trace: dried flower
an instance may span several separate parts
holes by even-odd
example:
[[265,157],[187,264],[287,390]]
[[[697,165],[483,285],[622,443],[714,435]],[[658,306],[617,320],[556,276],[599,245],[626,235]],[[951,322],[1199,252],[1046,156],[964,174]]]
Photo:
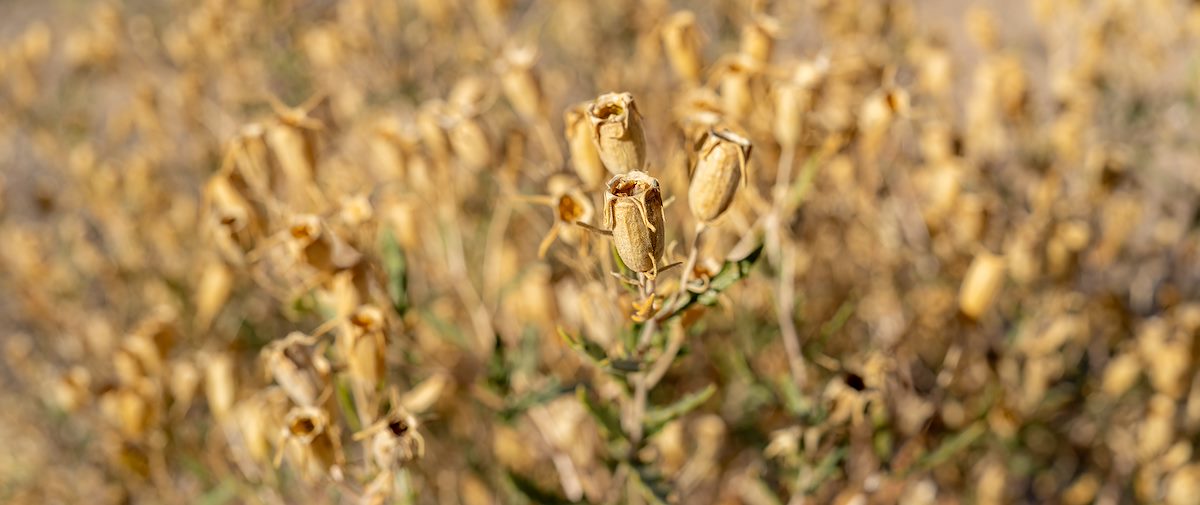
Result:
[[605,226],[612,231],[613,239],[620,257],[627,267],[639,273],[656,272],[658,260],[664,252],[665,214],[658,180],[641,171],[632,171],[626,174],[614,176],[607,184],[604,213]]
[[724,213],[731,203],[741,181],[747,181],[747,165],[752,147],[750,141],[726,128],[710,130],[700,148],[697,161],[690,175],[691,179],[688,196],[690,209],[695,217],[702,222],[711,222]]
[[593,130],[593,138],[602,161],[609,172],[618,175],[633,171],[642,171],[646,161],[646,141],[641,118],[632,95],[628,93],[608,93],[598,97],[587,111]]

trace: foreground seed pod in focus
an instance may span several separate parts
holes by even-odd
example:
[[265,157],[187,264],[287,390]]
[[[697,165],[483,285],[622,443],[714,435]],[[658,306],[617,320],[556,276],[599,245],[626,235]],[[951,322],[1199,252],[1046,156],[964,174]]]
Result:
[[604,216],[605,226],[611,230],[618,254],[627,267],[641,273],[655,271],[664,248],[664,219],[663,202],[658,180],[640,171],[633,171],[627,174],[614,176],[608,183],[605,198]]
[[710,130],[699,151],[697,161],[691,175],[689,191],[689,206],[694,216],[702,222],[711,222],[724,213],[731,203],[738,188],[739,181],[747,178],[746,168],[752,147],[749,140],[727,129]]
[[632,95],[628,93],[608,93],[598,97],[588,110],[588,116],[593,129],[593,139],[605,167],[615,175],[624,174],[631,171],[641,171],[645,165],[646,157],[646,141],[641,118]]

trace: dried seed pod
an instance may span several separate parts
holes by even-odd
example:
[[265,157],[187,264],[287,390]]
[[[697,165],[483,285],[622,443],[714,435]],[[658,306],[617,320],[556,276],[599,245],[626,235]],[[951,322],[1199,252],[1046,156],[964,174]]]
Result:
[[295,404],[302,406],[313,406],[321,387],[315,361],[318,353],[313,351],[314,338],[299,332],[292,332],[286,338],[270,342],[262,351],[264,367],[274,380]]
[[417,419],[413,416],[400,408],[384,419],[385,424],[376,431],[371,439],[371,450],[376,464],[382,468],[394,468],[402,466],[409,461],[423,457],[424,453],[424,439],[417,430]]
[[691,179],[688,196],[691,212],[700,222],[711,222],[720,216],[729,206],[738,188],[739,180],[747,181],[747,167],[752,147],[750,141],[728,129],[711,129],[700,148],[695,166],[690,175]]
[[358,264],[362,259],[363,255],[325,226],[317,216],[308,214],[295,216],[289,231],[291,239],[289,244],[297,258],[321,272],[333,272],[348,269]]
[[448,136],[451,149],[457,158],[471,171],[477,171],[482,169],[490,163],[492,153],[487,133],[478,119],[463,112],[453,111],[447,116]]
[[620,257],[627,267],[637,272],[644,273],[656,270],[658,261],[664,251],[665,217],[661,193],[658,180],[641,171],[632,171],[626,174],[614,176],[607,184],[604,213],[605,226],[612,231],[613,239]]
[[777,20],[769,16],[759,14],[750,23],[744,26],[741,34],[740,51],[762,65],[769,62],[775,41],[778,37],[781,27]]
[[606,168],[600,157],[596,144],[593,138],[593,128],[588,118],[588,112],[591,102],[581,102],[565,110],[564,117],[564,134],[567,140],[571,158],[572,168],[587,188],[597,188],[605,182]]
[[537,58],[536,48],[527,47],[512,47],[505,51],[503,58],[498,67],[500,74],[503,91],[517,113],[525,120],[535,120],[541,117],[543,99],[539,82],[533,72],[533,67]]
[[359,306],[349,317],[346,337],[339,341],[343,347],[342,351],[350,377],[366,385],[378,384],[384,378],[385,368],[386,339],[384,331],[386,321],[383,313],[379,308],[369,305]]
[[694,13],[685,10],[676,13],[667,19],[662,29],[662,36],[665,49],[672,68],[680,77],[689,82],[696,83],[700,80],[702,63],[700,52],[700,36],[696,26]]
[[973,260],[964,278],[959,296],[959,306],[963,313],[973,319],[978,319],[992,304],[1004,281],[1005,265],[1004,258],[987,252],[982,252]]
[[294,462],[310,480],[320,473],[327,472],[336,481],[340,481],[342,477],[341,467],[345,459],[341,449],[340,439],[336,431],[337,426],[330,423],[328,413],[315,407],[295,407],[285,417],[285,438],[296,443],[292,444]]
[[213,319],[219,312],[229,297],[233,283],[233,276],[231,271],[224,263],[217,261],[210,261],[201,272],[201,278],[197,287],[195,296],[196,304],[195,317],[194,321],[197,328],[203,331],[208,329]]
[[722,62],[718,63],[715,75],[719,80],[719,87],[724,113],[732,119],[742,119],[748,115],[754,104],[754,96],[752,88],[752,81],[760,69],[758,63],[746,55],[739,53],[725,57]]
[[202,356],[205,370],[205,390],[209,408],[213,413],[213,417],[219,421],[224,419],[234,402],[236,394],[236,383],[233,359],[229,354],[225,353]]
[[632,95],[628,93],[608,93],[598,97],[588,110],[588,116],[592,126],[593,139],[604,165],[611,173],[618,175],[633,171],[642,171],[646,161],[646,140],[641,118]]

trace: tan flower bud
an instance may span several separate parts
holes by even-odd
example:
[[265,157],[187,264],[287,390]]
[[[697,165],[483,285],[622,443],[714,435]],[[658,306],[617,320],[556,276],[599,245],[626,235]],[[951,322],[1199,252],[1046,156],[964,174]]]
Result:
[[692,171],[689,192],[689,206],[694,216],[702,222],[709,222],[720,216],[729,206],[738,188],[739,180],[745,180],[747,176],[746,168],[752,148],[749,140],[727,129],[714,129],[709,132],[700,149],[695,167]]
[[604,213],[605,225],[612,231],[613,239],[620,257],[627,267],[637,272],[650,272],[656,269],[657,262],[663,252],[665,232],[663,203],[658,180],[640,171],[632,171],[626,174],[614,176],[607,184]]
[[646,141],[641,118],[632,95],[628,93],[608,93],[598,97],[588,110],[588,114],[593,130],[593,138],[604,166],[612,173],[618,175],[633,171],[641,171],[645,165],[646,157]]
[[682,78],[690,82],[699,82],[702,64],[700,52],[700,37],[695,22],[695,15],[690,11],[680,11],[668,18],[663,27],[662,32],[663,43],[670,63],[675,72]]
[[573,169],[587,188],[596,188],[605,182],[606,172],[605,166],[601,159],[595,142],[593,138],[593,128],[588,118],[588,112],[591,102],[582,102],[567,109],[564,114],[564,134],[567,140]]

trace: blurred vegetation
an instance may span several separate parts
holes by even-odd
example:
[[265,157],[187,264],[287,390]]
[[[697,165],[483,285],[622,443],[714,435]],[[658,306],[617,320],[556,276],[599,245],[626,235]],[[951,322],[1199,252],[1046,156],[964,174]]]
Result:
[[8,2],[0,26],[0,445],[0,503],[711,503],[715,504],[1200,503],[1200,171],[1200,3],[1166,0],[971,2],[888,0],[717,1],[619,0],[217,0],[149,2]]

